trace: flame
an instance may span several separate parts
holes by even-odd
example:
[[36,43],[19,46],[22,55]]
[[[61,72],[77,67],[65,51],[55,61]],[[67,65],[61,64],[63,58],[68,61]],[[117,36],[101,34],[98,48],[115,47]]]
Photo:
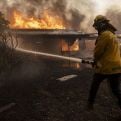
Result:
[[67,42],[63,40],[62,41],[62,51],[79,51],[79,41],[78,40],[74,41],[73,45],[69,46]]
[[43,18],[39,19],[34,17],[27,17],[22,14],[22,13],[15,10],[13,13],[12,19],[13,19],[10,26],[11,28],[22,29],[65,29],[65,25],[64,27],[63,22],[59,16],[50,16],[48,12],[44,12],[43,14]]

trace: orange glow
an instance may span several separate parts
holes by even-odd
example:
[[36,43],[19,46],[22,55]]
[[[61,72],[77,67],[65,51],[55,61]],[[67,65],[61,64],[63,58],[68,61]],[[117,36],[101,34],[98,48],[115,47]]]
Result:
[[39,19],[34,17],[28,17],[24,16],[21,12],[15,11],[13,13],[12,19],[13,19],[10,26],[11,28],[22,29],[65,29],[65,27],[64,27],[62,19],[58,16],[50,16],[49,13],[45,12],[43,12],[43,17]]
[[62,41],[62,51],[79,51],[79,41],[77,40],[72,44],[74,45],[69,46],[67,42],[63,40]]

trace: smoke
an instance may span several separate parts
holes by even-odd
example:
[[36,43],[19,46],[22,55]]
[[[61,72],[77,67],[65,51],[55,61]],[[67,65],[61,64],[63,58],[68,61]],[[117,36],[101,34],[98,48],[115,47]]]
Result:
[[[80,23],[84,21],[85,21],[89,14],[84,14],[86,13],[84,12],[89,13],[89,11],[93,11],[92,10],[90,6],[92,4],[89,0],[84,2],[83,0],[80,1],[78,0],[77,1],[73,0],[69,1],[65,0],[47,0],[15,0],[1,0],[0,2],[2,7],[1,8],[2,11],[6,10],[10,11],[10,9],[16,9],[20,11],[26,15],[27,16],[34,16],[40,18],[42,17],[43,13],[45,10],[49,12],[49,14],[56,15],[62,18],[62,19],[64,23],[68,29],[74,29],[79,30],[80,28]],[[79,6],[78,6],[78,2],[81,5]],[[78,7],[76,7],[77,4]],[[82,29],[83,31],[83,26]]]
[[[19,80],[17,82],[21,80],[27,80],[31,81],[39,78],[40,79],[44,77],[46,73],[45,73],[48,69],[48,67],[46,63],[41,60],[36,58],[36,57],[29,55],[31,56],[22,55],[24,54],[16,53],[19,54],[19,58],[17,59],[21,60],[20,62],[11,69],[11,71],[9,70],[1,71],[0,75],[0,79],[2,82],[6,80],[7,81]],[[17,55],[16,57],[18,57]]]
[[[99,14],[107,15],[108,13],[108,16],[114,19],[112,16],[118,17],[119,20],[117,20],[116,27],[118,22],[119,23],[120,20],[118,16],[120,15],[121,7],[121,1],[119,0],[112,1],[108,0],[0,0],[0,10],[4,12],[4,13],[9,11],[11,9],[16,9],[20,11],[26,15],[24,16],[34,16],[38,18],[41,18],[43,15],[43,11],[45,11],[45,10],[49,12],[49,14],[56,15],[62,18],[62,19],[64,23],[68,29],[74,29],[79,30],[85,32],[93,32],[94,30],[92,27],[93,21],[95,16]],[[115,20],[112,21],[116,21],[116,18]],[[116,9],[119,8],[119,10]],[[118,11],[118,15],[117,13]]]
[[119,32],[121,32],[121,10],[118,8],[114,9],[113,7],[113,9],[109,9],[106,13],[106,15],[110,20],[112,24],[116,27]]
[[118,31],[121,31],[121,23],[120,25],[121,17],[121,0],[109,1],[111,0],[104,0],[96,1],[98,0],[93,0],[95,4],[95,8],[96,12],[95,11],[95,16],[99,14],[105,15],[110,21],[111,23],[112,24],[116,27]]
[[115,9],[119,8],[121,11],[121,1],[119,0],[112,1],[108,0],[98,0],[100,1],[96,0],[93,0],[95,9],[96,10],[95,14],[106,14],[106,12],[110,9]]

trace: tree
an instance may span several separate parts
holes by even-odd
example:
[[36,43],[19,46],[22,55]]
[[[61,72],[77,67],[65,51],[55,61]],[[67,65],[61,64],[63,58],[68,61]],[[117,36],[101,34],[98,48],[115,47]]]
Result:
[[4,15],[1,11],[0,14],[0,73],[5,70],[11,69],[12,63],[13,65],[14,59],[13,60],[14,56],[14,50],[17,45],[17,42],[14,36],[12,36],[9,26],[10,22],[4,18]]

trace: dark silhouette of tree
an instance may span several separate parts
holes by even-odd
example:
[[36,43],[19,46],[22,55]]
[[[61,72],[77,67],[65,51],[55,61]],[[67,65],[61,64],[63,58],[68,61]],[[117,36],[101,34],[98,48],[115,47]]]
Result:
[[18,43],[17,42],[17,38],[16,40],[15,36],[12,36],[11,31],[9,27],[9,23],[10,24],[8,20],[6,20],[3,13],[1,11],[0,14],[0,73],[5,70],[11,69],[12,65],[15,61],[14,60],[14,49],[16,48]]

